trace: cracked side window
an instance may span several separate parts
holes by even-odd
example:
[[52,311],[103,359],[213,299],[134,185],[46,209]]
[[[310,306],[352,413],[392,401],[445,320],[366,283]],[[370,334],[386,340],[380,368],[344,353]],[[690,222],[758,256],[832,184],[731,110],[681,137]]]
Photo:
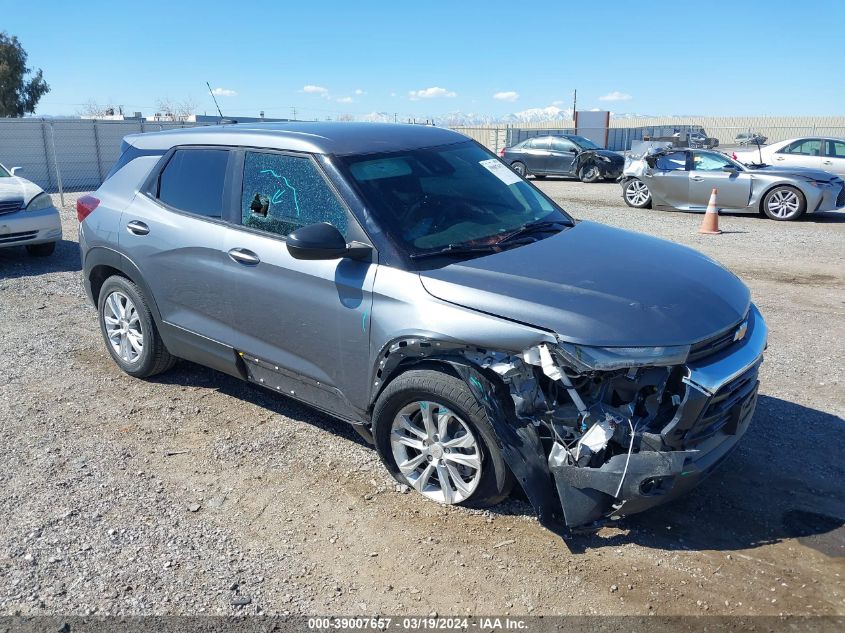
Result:
[[347,235],[347,211],[309,158],[258,152],[245,152],[242,198],[242,225],[284,236],[303,226],[316,223],[327,222],[335,226],[343,235]]

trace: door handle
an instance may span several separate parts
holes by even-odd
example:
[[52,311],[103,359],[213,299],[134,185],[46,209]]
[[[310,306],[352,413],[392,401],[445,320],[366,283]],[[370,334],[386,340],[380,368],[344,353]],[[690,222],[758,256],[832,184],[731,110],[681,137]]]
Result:
[[247,249],[241,248],[234,248],[228,251],[229,257],[234,261],[243,265],[254,266],[261,262],[257,254]]
[[827,160],[823,161],[823,164],[827,165],[831,165],[832,163],[832,161],[830,160]]
[[149,227],[144,223],[140,221],[134,221],[134,220],[127,223],[127,230],[131,233],[137,235],[147,235],[150,231]]
[[697,176],[695,176],[690,179],[697,182],[700,182],[704,180],[703,177]]

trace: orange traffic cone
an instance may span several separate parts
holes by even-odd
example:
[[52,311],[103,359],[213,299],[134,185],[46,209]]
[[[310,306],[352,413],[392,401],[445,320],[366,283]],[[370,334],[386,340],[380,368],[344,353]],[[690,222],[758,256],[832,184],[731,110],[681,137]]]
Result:
[[705,214],[698,233],[705,234],[721,234],[722,232],[718,227],[718,210],[716,206],[717,193],[717,189],[713,188]]

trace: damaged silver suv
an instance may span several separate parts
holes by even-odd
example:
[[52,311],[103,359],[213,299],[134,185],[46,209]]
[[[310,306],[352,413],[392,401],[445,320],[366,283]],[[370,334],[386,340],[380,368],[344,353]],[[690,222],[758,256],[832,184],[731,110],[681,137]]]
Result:
[[767,328],[742,281],[714,261],[686,247],[590,222],[578,222],[480,145],[448,130],[412,125],[288,123],[224,125],[126,137],[119,161],[99,190],[78,200],[84,285],[97,311],[105,347],[124,372],[143,378],[170,368],[178,357],[199,363],[307,403],[348,422],[375,446],[392,476],[434,501],[482,508],[503,500],[516,484],[522,488],[545,525],[560,530],[645,510],[683,493],[711,471],[732,451],[752,419]]

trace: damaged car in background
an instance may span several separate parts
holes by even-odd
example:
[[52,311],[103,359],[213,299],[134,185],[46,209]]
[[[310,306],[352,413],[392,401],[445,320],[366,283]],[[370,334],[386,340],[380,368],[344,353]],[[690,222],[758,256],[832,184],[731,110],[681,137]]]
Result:
[[500,150],[499,155],[501,159],[520,175],[524,177],[530,175],[540,179],[550,176],[561,176],[574,177],[586,183],[591,183],[603,180],[616,180],[621,174],[624,163],[622,154],[602,148],[591,140],[579,135],[570,134],[534,137]]
[[516,485],[522,488],[545,526],[559,532],[650,509],[691,489],[731,453],[752,419],[768,329],[743,282],[712,259],[680,245],[574,218],[480,145],[450,130],[412,125],[289,123],[228,125],[127,136],[122,157],[100,189],[78,201],[84,286],[97,310],[106,350],[124,371],[141,379],[169,369],[179,356],[305,402],[349,423],[374,446],[394,478],[435,502],[485,508],[506,498]]
[[834,210],[845,207],[845,183],[839,176],[818,169],[762,165],[745,165],[718,151],[675,147],[665,143],[635,143],[627,157],[621,182],[623,198],[627,205],[636,208],[658,208],[697,212],[705,212],[713,188],[717,189],[717,204],[720,210],[743,213],[759,213],[771,219],[785,221],[796,220],[805,214]]

